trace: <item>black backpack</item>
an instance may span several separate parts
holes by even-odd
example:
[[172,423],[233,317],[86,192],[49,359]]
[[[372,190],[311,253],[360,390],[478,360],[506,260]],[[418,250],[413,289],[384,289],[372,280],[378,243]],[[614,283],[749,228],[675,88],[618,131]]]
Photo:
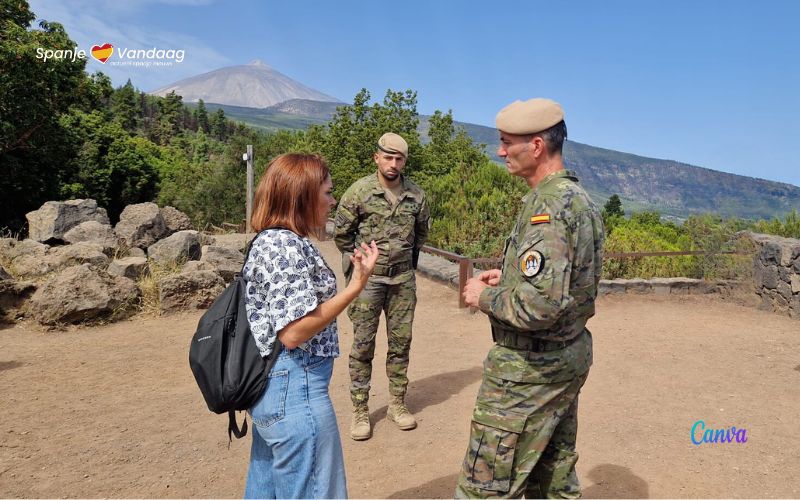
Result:
[[209,409],[218,414],[229,413],[228,435],[231,442],[231,433],[238,439],[248,434],[246,417],[240,430],[236,422],[235,412],[250,409],[266,391],[268,373],[273,368],[282,345],[277,339],[272,351],[266,359],[262,357],[251,332],[245,305],[246,282],[243,276],[244,270],[253,242],[262,233],[258,233],[248,245],[242,271],[236,275],[234,280],[217,298],[200,319],[189,348],[189,364]]

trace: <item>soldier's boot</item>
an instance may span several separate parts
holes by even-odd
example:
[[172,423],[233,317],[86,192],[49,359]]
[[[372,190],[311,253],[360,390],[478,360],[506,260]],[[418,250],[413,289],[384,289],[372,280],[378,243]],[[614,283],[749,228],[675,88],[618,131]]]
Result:
[[352,439],[357,441],[370,439],[371,435],[371,425],[369,417],[369,410],[367,404],[362,404],[354,406],[350,429],[350,434]]
[[387,413],[387,418],[392,421],[402,430],[409,430],[414,429],[417,425],[415,418],[409,411],[404,403],[404,397],[392,395],[390,401]]

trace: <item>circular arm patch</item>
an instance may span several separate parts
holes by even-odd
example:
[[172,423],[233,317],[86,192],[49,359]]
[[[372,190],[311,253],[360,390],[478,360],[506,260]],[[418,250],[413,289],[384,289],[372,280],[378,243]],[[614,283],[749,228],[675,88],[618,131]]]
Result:
[[543,269],[544,263],[544,257],[539,251],[531,250],[521,256],[520,265],[520,269],[526,277],[534,277]]

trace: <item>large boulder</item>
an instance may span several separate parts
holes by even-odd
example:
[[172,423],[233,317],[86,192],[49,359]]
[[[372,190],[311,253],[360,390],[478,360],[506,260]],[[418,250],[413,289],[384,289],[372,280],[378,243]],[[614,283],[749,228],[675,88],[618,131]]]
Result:
[[25,214],[29,225],[29,238],[41,242],[48,242],[54,240],[63,240],[66,233],[75,226],[87,221],[95,221],[106,225],[110,224],[105,208],[98,207],[96,201],[91,199],[77,199],[63,202],[53,201],[46,202],[40,209]]
[[140,292],[135,282],[127,278],[113,276],[88,264],[66,268],[52,277],[39,287],[30,302],[30,314],[42,325],[53,325],[84,322],[108,317],[117,318],[132,310],[139,301]]
[[33,279],[76,265],[87,263],[105,269],[109,259],[103,252],[102,246],[96,244],[83,242],[72,245],[49,247],[26,239],[14,248],[17,253],[23,248],[28,251],[20,255],[18,253],[11,261],[11,270],[18,278]]
[[115,228],[116,236],[129,247],[147,248],[168,234],[167,228],[158,206],[154,203],[142,203],[127,206],[120,215],[120,219]]
[[171,206],[166,206],[160,209],[160,212],[167,228],[168,234],[172,234],[179,231],[188,230],[192,229],[191,221],[187,215],[179,210]]
[[36,286],[32,283],[28,282],[16,281],[12,279],[0,279],[0,322],[12,322],[24,315],[25,305],[36,290]]
[[232,281],[235,274],[241,271],[244,261],[244,254],[235,248],[223,246],[205,245],[202,248],[202,255],[200,259],[206,269],[214,269],[227,282]]
[[119,243],[116,235],[110,224],[105,224],[95,221],[88,221],[80,224],[69,230],[64,236],[64,241],[70,244],[74,244],[83,242],[92,243],[102,246],[104,253],[111,256],[117,248]]
[[147,259],[142,257],[125,257],[125,258],[113,260],[109,265],[107,271],[111,276],[122,276],[137,281],[148,272],[148,268]]
[[221,277],[212,271],[192,271],[164,278],[159,281],[159,294],[161,311],[167,313],[208,308],[224,289],[225,285]]
[[50,246],[30,239],[20,241],[12,239],[4,239],[0,245],[0,256],[7,265],[7,268],[10,273],[19,277],[30,276],[39,276],[51,272],[51,267],[46,257]]
[[148,247],[147,252],[148,256],[154,261],[160,264],[182,263],[187,261],[200,259],[201,253],[201,246],[199,237],[197,231],[189,230],[183,230],[175,233],[159,241]]

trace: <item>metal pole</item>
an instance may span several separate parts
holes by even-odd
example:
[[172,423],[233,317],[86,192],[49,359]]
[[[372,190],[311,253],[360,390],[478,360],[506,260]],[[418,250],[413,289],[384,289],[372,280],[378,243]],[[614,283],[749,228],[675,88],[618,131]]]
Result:
[[251,221],[253,197],[253,145],[247,145],[247,189],[246,212],[246,233],[251,233]]

